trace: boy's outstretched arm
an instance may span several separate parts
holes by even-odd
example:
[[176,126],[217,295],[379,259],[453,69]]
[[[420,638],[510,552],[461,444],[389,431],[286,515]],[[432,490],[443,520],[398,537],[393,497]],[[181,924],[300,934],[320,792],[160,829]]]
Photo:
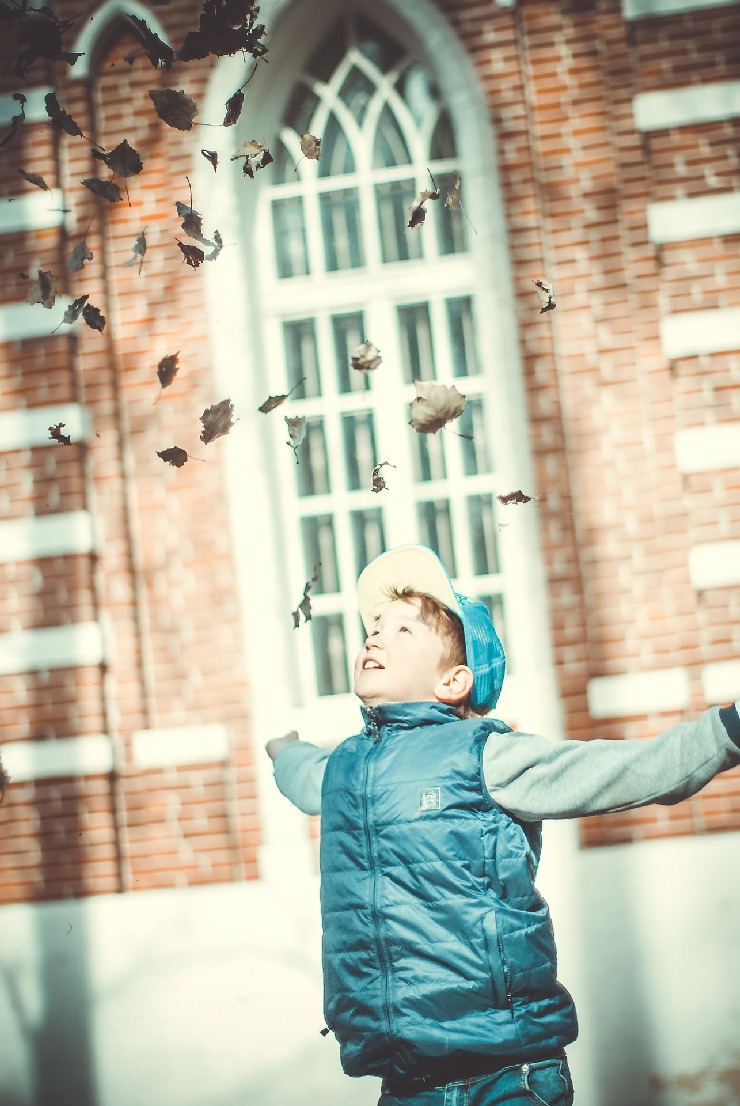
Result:
[[681,723],[648,740],[603,740],[555,742],[541,736],[522,733],[493,733],[487,740],[483,756],[483,777],[492,799],[505,810],[524,820],[574,817],[626,810],[651,803],[674,804],[696,793],[717,774],[740,764],[740,714],[736,706],[712,708],[692,722]]
[[311,815],[319,815],[321,804],[321,788],[326,761],[331,751],[300,740],[296,731],[292,731],[286,735],[272,739],[265,744],[266,752],[273,762],[275,778],[278,788],[284,796],[304,813]]

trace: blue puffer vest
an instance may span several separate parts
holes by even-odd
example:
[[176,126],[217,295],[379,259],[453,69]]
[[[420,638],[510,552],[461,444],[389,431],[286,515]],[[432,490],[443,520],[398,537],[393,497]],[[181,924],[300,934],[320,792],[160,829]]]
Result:
[[509,729],[494,719],[459,720],[453,708],[440,703],[414,703],[363,709],[365,729],[339,745],[328,759],[322,787],[321,868],[325,1017],[340,1043],[342,1066],[349,1076],[377,1075],[392,1081],[434,1081],[442,1070],[449,1080],[512,1062],[548,1056],[575,1040],[577,1025],[572,999],[556,979],[556,955],[548,908],[533,884],[540,852],[541,825],[518,823],[491,800],[481,776],[482,750],[489,733]]

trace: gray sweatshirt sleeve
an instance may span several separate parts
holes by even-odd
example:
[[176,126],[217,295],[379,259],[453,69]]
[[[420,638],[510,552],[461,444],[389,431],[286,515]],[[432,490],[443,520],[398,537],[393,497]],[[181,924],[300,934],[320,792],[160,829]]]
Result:
[[491,734],[483,750],[483,776],[491,798],[501,807],[522,820],[577,817],[631,809],[650,803],[673,804],[691,796],[707,784],[716,774],[740,764],[740,740],[732,740],[739,731],[723,723],[719,708],[713,707],[693,722],[681,723],[648,740],[603,740],[555,742],[537,735],[516,732]]
[[274,763],[274,773],[277,787],[285,797],[303,812],[310,815],[320,814],[322,782],[326,763],[331,751],[300,740],[286,745],[277,756]]

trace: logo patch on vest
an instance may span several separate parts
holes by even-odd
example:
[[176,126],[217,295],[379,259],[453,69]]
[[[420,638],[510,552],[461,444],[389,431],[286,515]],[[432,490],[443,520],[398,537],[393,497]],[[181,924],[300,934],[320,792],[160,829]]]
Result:
[[441,787],[432,787],[430,788],[420,788],[418,792],[418,811],[421,812],[441,809]]

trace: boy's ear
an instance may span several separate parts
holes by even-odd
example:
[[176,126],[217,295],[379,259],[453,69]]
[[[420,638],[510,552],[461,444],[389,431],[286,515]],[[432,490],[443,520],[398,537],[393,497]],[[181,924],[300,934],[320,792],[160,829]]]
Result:
[[438,701],[454,705],[462,703],[470,696],[473,686],[473,675],[471,669],[465,665],[455,665],[446,670],[440,678],[435,688],[435,694]]

